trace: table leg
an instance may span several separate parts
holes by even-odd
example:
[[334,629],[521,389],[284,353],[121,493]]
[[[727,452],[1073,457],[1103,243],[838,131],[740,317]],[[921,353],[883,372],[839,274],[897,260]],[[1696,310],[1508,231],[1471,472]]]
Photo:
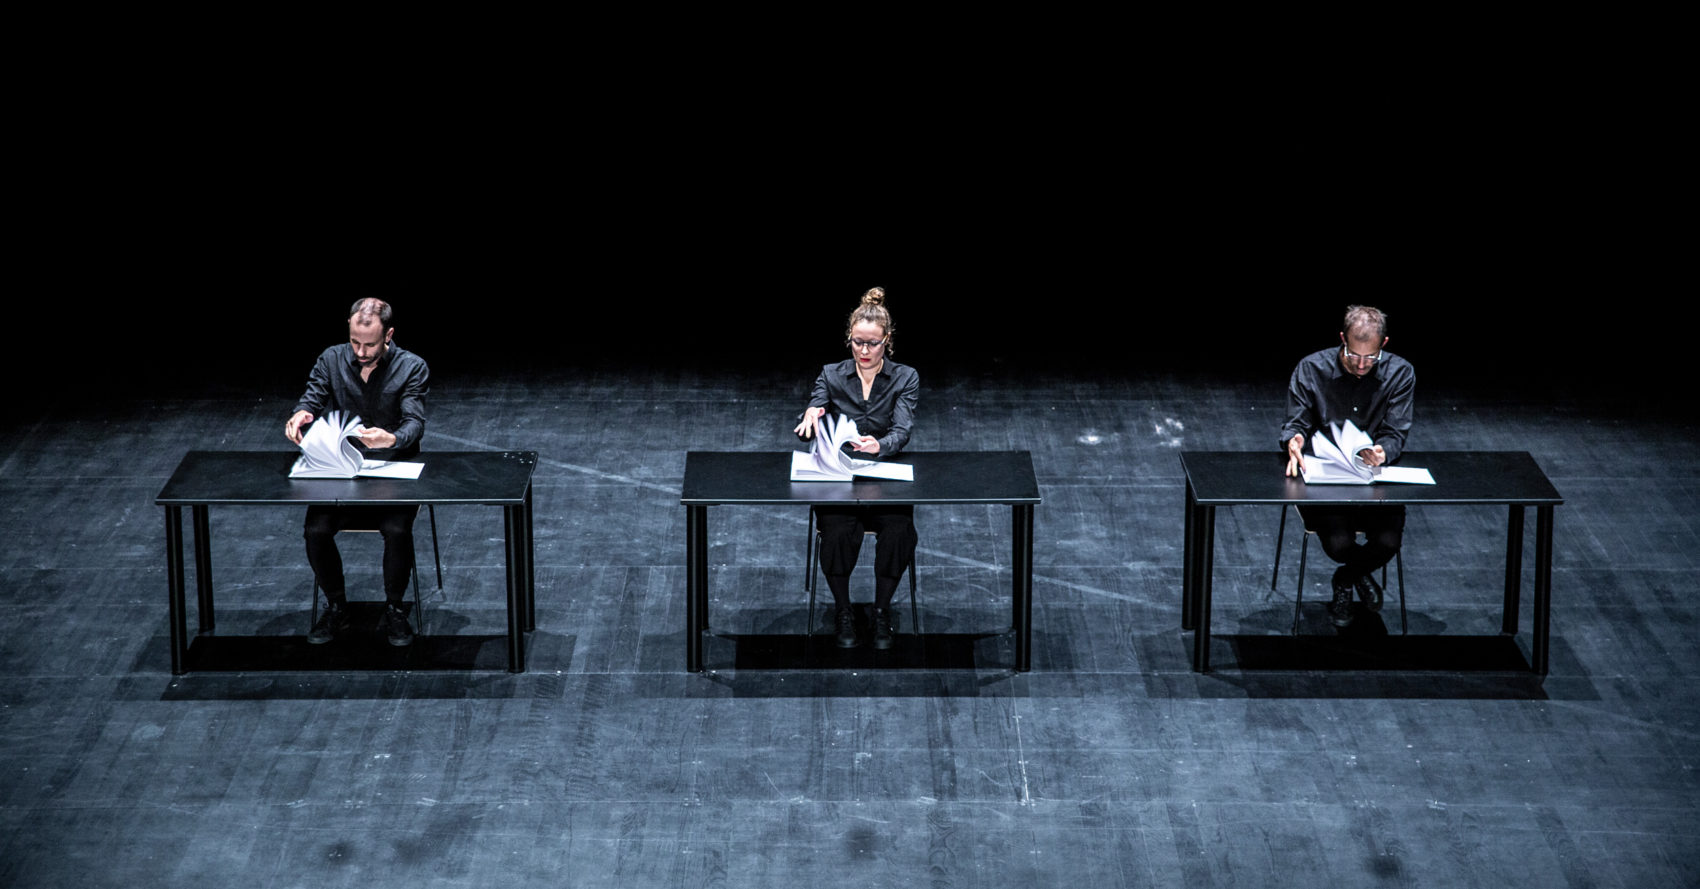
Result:
[[1193,630],[1196,626],[1194,618],[1194,606],[1196,575],[1196,568],[1194,561],[1197,552],[1195,510],[1195,493],[1189,477],[1185,486],[1185,512],[1183,542],[1183,576],[1181,608],[1181,625],[1183,631]]
[[524,634],[523,627],[527,603],[523,582],[525,568],[520,537],[524,535],[524,519],[522,507],[503,507],[507,598],[508,654],[508,672],[521,674],[525,669]]
[[1524,507],[1512,504],[1509,508],[1507,532],[1506,569],[1504,592],[1504,607],[1502,619],[1502,634],[1513,636],[1518,632],[1520,601],[1520,585],[1522,565],[1524,520]]
[[531,485],[528,481],[525,492],[523,510],[524,517],[523,528],[524,533],[521,551],[525,565],[524,578],[525,613],[526,617],[524,629],[529,632],[536,629],[535,575],[534,512]]
[[182,508],[178,506],[165,506],[165,520],[168,590],[168,627],[171,669],[172,675],[183,675],[186,671],[187,648],[185,570],[182,548]]
[[686,553],[687,564],[686,641],[687,671],[700,673],[703,668],[703,643],[702,636],[706,629],[707,591],[707,555],[706,506],[687,506]]
[[1195,520],[1197,541],[1196,572],[1194,599],[1195,624],[1193,664],[1195,672],[1205,673],[1209,671],[1210,624],[1213,571],[1213,545],[1215,514],[1215,507],[1201,507]]
[[1532,669],[1538,675],[1544,678],[1549,670],[1550,619],[1554,513],[1552,506],[1537,506],[1536,511],[1536,557],[1533,620]]
[[1014,604],[1013,623],[1016,635],[1015,644],[1016,672],[1031,671],[1032,589],[1033,564],[1032,559],[1034,510],[1032,505],[1012,505],[1012,579]]
[[197,584],[199,632],[204,635],[213,632],[215,627],[214,600],[210,559],[210,534],[207,505],[195,505],[191,507]]

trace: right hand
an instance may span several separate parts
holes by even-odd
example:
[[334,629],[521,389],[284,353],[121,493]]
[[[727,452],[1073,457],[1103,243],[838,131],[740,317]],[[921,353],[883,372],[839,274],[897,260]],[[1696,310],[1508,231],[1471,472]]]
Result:
[[802,420],[794,430],[795,434],[804,439],[809,439],[818,433],[818,420],[827,410],[823,407],[810,407],[805,410]]
[[301,443],[303,435],[302,429],[313,422],[316,417],[308,411],[303,410],[295,413],[286,423],[285,434],[288,439],[297,445]]
[[1303,461],[1302,450],[1304,442],[1304,435],[1295,435],[1287,443],[1287,451],[1288,459],[1285,473],[1287,477],[1296,477],[1303,471]]

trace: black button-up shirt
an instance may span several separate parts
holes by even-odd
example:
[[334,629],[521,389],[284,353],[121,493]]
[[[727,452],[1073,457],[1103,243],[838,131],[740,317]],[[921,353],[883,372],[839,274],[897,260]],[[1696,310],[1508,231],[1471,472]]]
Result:
[[1387,463],[1395,462],[1402,452],[1413,419],[1415,373],[1411,363],[1385,350],[1382,358],[1362,377],[1349,373],[1341,364],[1341,345],[1311,354],[1297,364],[1289,383],[1287,420],[1281,431],[1281,450],[1296,433],[1305,437],[1307,451],[1312,434],[1334,423],[1349,420],[1384,449]]
[[815,383],[809,402],[809,407],[824,407],[832,416],[845,415],[855,422],[861,434],[875,437],[880,443],[879,458],[888,458],[897,455],[909,441],[919,386],[919,373],[912,368],[886,359],[873,382],[868,397],[864,400],[855,360],[847,359],[837,363],[825,365]]
[[332,410],[352,412],[360,417],[364,426],[388,431],[396,436],[396,445],[388,449],[369,449],[359,445],[366,457],[383,460],[404,459],[417,455],[425,424],[425,397],[428,391],[429,373],[426,362],[417,355],[391,344],[365,381],[361,377],[361,367],[350,344],[344,343],[326,349],[315,362],[305,390],[294,411],[308,410],[317,419]]

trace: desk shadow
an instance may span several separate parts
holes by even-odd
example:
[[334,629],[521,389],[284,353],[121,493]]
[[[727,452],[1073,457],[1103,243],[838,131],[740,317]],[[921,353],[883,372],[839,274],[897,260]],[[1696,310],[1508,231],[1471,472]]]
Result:
[[[1213,634],[1210,674],[1197,674],[1187,667],[1145,676],[1148,693],[1155,698],[1200,699],[1231,698],[1433,699],[1452,700],[1598,700],[1599,691],[1586,676],[1571,673],[1543,678],[1534,674],[1516,636],[1396,636],[1367,634],[1293,636]],[[1140,646],[1155,660],[1190,663],[1192,633],[1148,637]],[[1561,666],[1572,662],[1567,649],[1555,641],[1550,662]]]
[[[459,697],[491,678],[517,675],[508,673],[508,640],[506,634],[450,634],[471,623],[460,613],[431,609],[424,628],[407,647],[390,646],[376,628],[381,603],[351,602],[352,629],[330,642],[318,646],[306,642],[307,614],[271,615],[256,628],[251,621],[221,620],[221,624],[256,629],[259,633],[205,634],[192,637],[185,663],[189,675],[175,678],[163,698],[334,697]],[[533,631],[526,635],[526,669],[570,662],[574,638]],[[169,665],[169,639],[161,633],[144,646],[132,671],[138,674],[159,672]],[[266,691],[255,695],[253,681],[215,682],[209,677],[287,672],[302,677],[323,676],[324,683],[304,678],[284,684],[261,682]],[[398,684],[392,679],[412,673],[445,675],[448,686],[434,685],[430,679]],[[347,677],[370,672],[375,679],[346,682]],[[478,681],[456,682],[456,673],[477,675]],[[514,693],[497,690],[492,696],[507,697]]]
[[[858,647],[845,649],[837,646],[834,636],[822,633],[794,634],[713,634],[705,639],[705,667],[711,669],[728,668],[738,670],[967,670],[994,669],[1008,666],[1000,663],[982,663],[982,654],[977,650],[983,641],[998,639],[1000,634],[897,633],[891,648],[886,650],[875,649],[866,637]],[[724,643],[730,643],[731,651],[728,658]]]

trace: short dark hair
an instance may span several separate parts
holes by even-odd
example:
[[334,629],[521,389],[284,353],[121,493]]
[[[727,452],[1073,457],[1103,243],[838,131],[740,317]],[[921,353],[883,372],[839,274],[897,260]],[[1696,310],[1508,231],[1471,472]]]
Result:
[[1352,305],[1347,308],[1343,322],[1342,331],[1348,339],[1364,339],[1372,330],[1378,341],[1386,338],[1386,315],[1374,306]]
[[363,319],[363,323],[369,323],[371,319],[376,318],[380,323],[383,330],[388,331],[392,326],[392,307],[386,302],[376,298],[363,298],[358,300],[351,306],[349,317],[352,322],[357,317]]

